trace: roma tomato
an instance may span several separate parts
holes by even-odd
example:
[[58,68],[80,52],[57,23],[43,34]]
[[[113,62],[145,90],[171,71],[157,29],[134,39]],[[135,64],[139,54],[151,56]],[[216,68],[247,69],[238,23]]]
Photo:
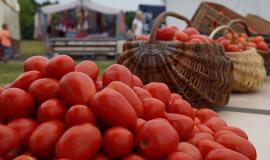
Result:
[[202,108],[204,109],[200,109],[195,113],[196,117],[200,119],[202,123],[206,122],[207,121],[212,117],[218,117],[218,114],[214,111],[210,109],[206,108]]
[[257,43],[265,41],[263,40],[265,39],[261,36],[257,36],[253,38],[252,37],[251,41],[257,44]]
[[244,139],[248,139],[248,135],[241,129],[237,127],[225,126],[227,127],[223,127],[219,129],[222,130],[226,130],[231,131],[240,136],[241,137],[246,138]]
[[97,153],[101,146],[102,142],[102,137],[100,131],[94,126],[91,124],[87,123],[85,124],[77,125],[72,127],[67,130],[59,140],[57,143],[55,152],[57,158],[68,158],[74,160],[88,160],[90,159]]
[[194,121],[195,117],[195,114],[193,109],[191,105],[186,101],[182,99],[178,99],[174,101],[174,103],[169,104],[167,107],[167,112],[171,113],[175,113],[185,115],[193,119]]
[[133,87],[133,89],[137,95],[140,99],[142,101],[147,98],[151,98],[152,96],[151,95],[146,89],[138,87]]
[[80,72],[84,73],[90,77],[90,79],[91,77],[93,81],[96,81],[98,77],[99,71],[98,67],[95,62],[94,62],[90,60],[86,60],[84,61],[83,61],[80,63],[76,65],[75,70],[76,72]]
[[133,108],[135,111],[137,115],[137,117],[141,117],[144,113],[144,107],[141,101],[134,91],[127,85],[124,83],[117,81],[113,81],[115,82],[111,82],[107,87],[108,88],[110,88],[118,92],[126,98],[126,99]]
[[1,86],[0,89],[0,95],[4,90]]
[[185,42],[189,40],[190,39],[189,35],[182,31],[176,31],[174,35],[174,37],[177,41],[178,40],[182,42]]
[[5,121],[9,121],[15,118],[24,117],[28,117],[32,113],[34,106],[33,97],[32,99],[31,95],[24,91],[24,90],[16,88],[10,88],[3,91],[0,96],[0,119]]
[[[195,116],[194,122],[196,125],[199,124],[201,124],[201,120],[196,117]],[[194,112],[197,112],[194,110],[193,108]]]
[[200,130],[197,125],[194,125],[193,130],[191,136],[193,136],[198,133],[200,133]]
[[12,160],[37,160],[37,159],[31,156],[27,155],[21,155],[16,157]]
[[29,71],[27,72],[26,72],[22,74],[18,77],[16,79],[10,86],[10,88],[18,88],[22,89],[26,91],[28,91],[29,87],[31,84],[33,82],[38,79],[42,78],[42,76],[40,72],[38,71]]
[[42,103],[39,107],[37,111],[37,117],[38,121],[42,123],[43,122],[55,120],[64,121],[65,115],[67,111],[65,104],[60,100],[58,99],[52,98],[54,99],[50,99]]
[[92,97],[96,92],[95,84],[94,84],[93,80],[86,75],[86,74],[79,72],[73,72],[66,74],[60,81],[59,88],[58,92],[60,96],[64,103],[70,106],[79,104],[86,105],[88,104]]
[[192,27],[189,27],[185,29],[184,30],[183,32],[185,33],[189,36],[195,35],[199,35],[200,34],[198,30],[197,29]]
[[149,40],[149,36],[147,35],[145,35],[141,34],[143,35],[138,35],[136,36],[136,40],[143,40],[144,41]]
[[58,121],[50,121],[41,124],[33,131],[29,139],[28,143],[28,147],[31,152],[36,157],[43,159],[48,159],[53,157],[54,155],[54,150],[57,142],[65,130],[65,126],[62,122]]
[[91,123],[95,125],[96,123],[95,117],[92,111],[88,106],[82,105],[73,105],[67,112],[65,118],[66,125],[69,127],[80,124],[85,123]]
[[109,158],[107,158],[104,154],[100,153],[96,155],[90,160],[109,160]]
[[199,124],[195,125],[199,128],[201,134],[202,133],[208,133],[212,135],[215,133],[210,129],[210,128],[203,124]]
[[75,70],[75,63],[72,58],[66,55],[58,55],[49,60],[49,61],[45,69],[45,73],[46,77],[58,79],[60,79],[66,74],[70,72],[76,71]]
[[164,117],[165,111],[165,104],[161,101],[159,99],[153,98],[147,98],[142,101],[143,103],[144,112],[143,115],[143,119],[148,120],[154,119],[155,118],[160,118]]
[[211,130],[215,132],[216,131],[220,129],[221,128],[226,126],[226,123],[222,118],[218,117],[213,117],[211,118],[207,121],[205,123],[203,123],[211,129]]
[[18,118],[11,121],[7,124],[7,126],[15,130],[19,134],[21,142],[22,149],[26,149],[28,145],[28,140],[30,136],[33,131],[38,125],[38,124],[35,120],[28,118]]
[[10,160],[16,156],[20,151],[20,138],[18,133],[14,130],[6,126],[0,124],[0,156],[6,160]]
[[137,154],[132,153],[134,154],[130,154],[122,159],[123,160],[147,160],[141,156]]
[[143,83],[141,79],[137,76],[133,74],[132,77],[133,81],[132,86],[135,87],[143,87]]
[[179,141],[182,141],[187,139],[192,136],[191,135],[193,131],[194,125],[193,121],[190,117],[183,115],[171,113],[168,113],[167,115],[167,119],[176,130],[179,136]]
[[137,119],[136,113],[132,106],[129,103],[120,93],[114,90],[109,88],[105,88],[94,96],[91,101],[91,108],[95,115],[100,119],[106,123],[113,126],[119,126],[131,129],[135,128]]
[[167,27],[159,28],[157,31],[156,35],[156,39],[159,40],[169,41],[173,39],[174,33],[174,29],[168,26]]
[[203,157],[204,157],[211,151],[217,149],[221,149],[225,148],[225,147],[218,143],[211,140],[204,139],[206,140],[201,140],[198,144],[197,146],[199,150]]
[[170,105],[172,102],[173,104],[175,100],[179,99],[183,99],[182,96],[176,93],[171,93],[170,100]]
[[134,141],[133,134],[128,130],[124,128],[120,127],[112,127],[106,131],[103,137],[103,148],[106,154],[109,158],[113,159],[117,159],[122,158],[127,155],[131,152],[134,145]]
[[38,104],[40,104],[45,101],[52,98],[56,98],[58,97],[58,93],[57,93],[59,85],[59,81],[54,79],[47,78],[43,78],[35,81],[31,84],[29,88],[29,92],[33,97]]
[[202,157],[200,151],[193,145],[189,143],[185,142],[180,142],[177,147],[177,152],[182,152],[188,154],[190,156],[195,160],[202,160]]
[[189,155],[185,153],[181,152],[174,152],[172,153],[168,156],[166,160],[193,160],[193,158]]
[[96,80],[95,83],[96,90],[99,91],[103,89],[103,85],[101,80]]
[[112,64],[114,65],[110,65],[104,72],[102,78],[102,82],[104,86],[106,86],[110,84],[111,82],[116,81],[120,81],[126,84],[131,87],[132,87],[133,80],[132,78],[132,74],[128,68],[122,65],[118,64]]
[[267,43],[265,42],[260,42],[258,43],[257,44],[257,49],[267,51],[269,48]]
[[231,149],[244,155],[250,159],[251,160],[256,160],[257,154],[256,156],[256,151],[253,145],[246,139],[239,136],[235,134],[222,134],[224,135],[220,135],[216,140],[217,143],[219,143],[227,148]]
[[148,84],[145,87],[146,91],[147,89],[153,97],[158,99],[162,101],[167,106],[169,104],[170,98],[171,93],[169,88],[168,87],[165,83],[157,82],[152,82]]
[[232,150],[228,149],[215,149],[208,153],[204,160],[249,160],[248,158],[241,154]]
[[137,132],[140,126],[141,127],[146,121],[144,119],[138,118],[137,120],[135,132]]
[[150,159],[163,159],[167,157],[170,153],[176,150],[179,141],[179,137],[176,130],[173,128],[167,120],[161,118],[157,118],[157,119],[150,120],[144,123],[143,126],[139,127],[138,131],[136,133],[136,141],[138,150],[146,157]]
[[196,134],[187,141],[195,146],[197,146],[198,143],[203,140],[214,140],[214,138],[211,134],[207,133],[198,133]]
[[216,139],[220,136],[224,134],[236,134],[234,132],[227,130],[219,130],[215,132],[214,135],[215,139]]
[[45,73],[45,69],[49,60],[47,58],[40,56],[33,56],[25,60],[24,65],[24,71],[26,72],[36,70],[34,71],[39,71],[43,76]]

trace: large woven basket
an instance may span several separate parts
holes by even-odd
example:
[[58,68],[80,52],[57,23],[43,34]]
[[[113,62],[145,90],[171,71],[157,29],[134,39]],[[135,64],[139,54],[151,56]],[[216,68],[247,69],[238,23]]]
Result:
[[187,100],[195,106],[203,106],[224,105],[227,103],[231,93],[232,77],[232,62],[226,57],[223,49],[219,44],[213,43],[204,44],[196,43],[185,43],[174,41],[156,41],[156,32],[159,27],[161,22],[168,16],[171,16],[183,20],[190,26],[190,22],[187,18],[172,12],[164,12],[158,16],[155,21],[152,29],[149,41],[138,41],[126,42],[123,48],[124,52],[119,58],[118,63],[122,64],[128,67],[131,71],[142,79],[146,84],[153,81],[164,82],[174,91],[179,93]]
[[[265,70],[263,58],[258,54],[255,48],[251,48],[247,50],[240,52],[226,52],[226,55],[230,58],[233,63],[233,74],[234,78],[233,85],[233,91],[244,92],[256,91],[257,90],[261,88],[263,84],[266,77],[266,70]],[[229,26],[220,26],[213,31],[210,36],[212,39],[219,32],[226,29],[230,31],[234,36],[233,31]]]

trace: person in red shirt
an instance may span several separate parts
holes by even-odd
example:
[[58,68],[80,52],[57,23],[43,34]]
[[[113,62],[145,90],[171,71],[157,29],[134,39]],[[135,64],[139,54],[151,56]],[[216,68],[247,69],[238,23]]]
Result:
[[12,50],[11,45],[10,32],[8,30],[8,26],[7,24],[3,24],[2,27],[2,31],[0,35],[1,39],[1,43],[4,48],[5,58],[4,56],[5,60],[11,59],[12,57]]

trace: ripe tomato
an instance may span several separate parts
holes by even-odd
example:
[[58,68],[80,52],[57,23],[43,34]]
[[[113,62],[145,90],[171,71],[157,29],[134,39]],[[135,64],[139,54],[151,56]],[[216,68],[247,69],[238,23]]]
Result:
[[59,140],[57,143],[55,153],[57,158],[69,158],[73,160],[88,160],[90,159],[97,153],[101,146],[102,142],[102,137],[100,131],[96,127],[91,124],[87,123],[79,125],[77,125],[72,127],[67,130]]
[[147,35],[137,35],[136,38],[136,40],[140,40],[144,41],[149,40],[149,36]]
[[189,155],[185,153],[181,152],[174,152],[172,153],[168,156],[166,160],[193,160],[193,158]]
[[31,156],[27,155],[21,155],[16,157],[12,160],[37,160],[37,159]]
[[60,81],[59,88],[58,92],[60,96],[64,103],[70,106],[79,104],[86,105],[87,105],[92,97],[96,92],[95,84],[94,84],[93,80],[86,75],[86,74],[79,72],[73,72],[66,74]]
[[144,107],[141,101],[134,91],[127,85],[124,83],[117,81],[113,81],[115,82],[111,82],[107,87],[108,88],[110,88],[118,92],[123,96],[124,96],[129,103],[133,108],[135,111],[137,115],[137,117],[141,117],[144,113]]
[[167,119],[176,130],[179,136],[179,141],[182,141],[187,139],[192,136],[191,135],[193,131],[194,125],[193,121],[190,117],[183,115],[171,113],[168,113],[167,115]]
[[262,42],[264,41],[264,37],[260,36],[257,36],[253,38],[252,37],[251,41],[257,44],[257,43]]
[[190,39],[189,35],[182,31],[176,31],[174,35],[175,39],[181,41],[181,42],[185,42],[189,40]]
[[217,149],[221,149],[225,148],[225,147],[218,143],[211,140],[205,139],[206,140],[201,140],[198,144],[197,146],[202,156],[204,157],[211,151]]
[[232,44],[230,45],[226,48],[227,53],[228,52],[240,52],[240,50],[239,46],[235,44]]
[[45,69],[49,60],[47,58],[40,56],[33,56],[25,60],[24,65],[24,71],[26,72],[35,70],[40,72],[43,76],[45,73]]
[[20,151],[20,138],[18,133],[14,130],[6,126],[0,124],[0,156],[4,158],[3,159],[9,160],[15,157]]
[[191,136],[193,136],[198,133],[200,133],[200,130],[197,125],[194,125],[193,130],[191,134]]
[[94,156],[91,160],[109,160],[109,158],[107,158],[104,154],[100,153],[98,153],[98,154]]
[[[201,124],[201,120],[196,117],[195,116],[194,123],[197,124]],[[196,113],[196,110],[193,109],[195,113]]]
[[88,106],[82,105],[74,105],[67,111],[65,119],[66,125],[69,127],[80,124],[85,123],[91,123],[95,125],[96,123],[95,117],[92,111]]
[[208,153],[204,160],[249,160],[248,158],[241,154],[232,150],[228,149],[215,149]]
[[201,108],[203,109],[200,109],[195,113],[196,117],[200,119],[202,123],[206,122],[207,121],[212,117],[218,117],[218,114],[214,111],[210,109],[206,108]]
[[146,121],[144,119],[138,118],[137,120],[135,132],[137,132],[140,126],[141,127]]
[[131,154],[130,154],[123,158],[121,159],[124,160],[147,160],[141,156],[137,154],[133,154],[135,153]]
[[257,42],[257,49],[267,51],[269,48],[267,43],[263,42],[259,42],[258,44]]
[[148,98],[153,97],[151,95],[146,89],[138,87],[133,87],[133,89],[137,95],[140,99],[142,101],[146,98]]
[[234,132],[227,130],[219,130],[215,132],[214,135],[215,139],[216,139],[220,136],[224,134],[236,134]]
[[189,27],[185,29],[184,29],[183,33],[184,32],[188,35],[190,36],[195,35],[199,35],[200,34],[198,30],[197,29],[192,27]]
[[96,80],[95,83],[96,90],[99,91],[102,89],[103,89],[103,85],[101,80]]
[[7,126],[13,129],[18,133],[20,137],[21,145],[22,149],[26,149],[28,145],[28,140],[30,136],[33,131],[38,125],[38,124],[35,120],[28,118],[18,118],[11,121],[7,124]]
[[193,145],[189,143],[185,142],[180,142],[177,147],[177,151],[180,152],[186,153],[187,154],[193,158],[195,160],[202,160],[202,157],[200,151]]
[[132,77],[133,80],[132,85],[134,87],[143,87],[143,83],[141,79],[137,76],[133,74]]
[[157,119],[150,120],[144,123],[143,126],[139,127],[138,131],[136,133],[136,141],[138,150],[146,157],[150,159],[160,159],[165,158],[172,152],[176,150],[179,140],[179,138],[177,132],[170,124],[167,120],[161,118],[157,118]]
[[167,112],[171,113],[175,113],[185,115],[193,119],[194,121],[195,117],[195,113],[192,107],[188,102],[183,99],[178,99],[174,101],[174,103],[169,104],[167,108]]
[[229,47],[231,44],[231,40],[227,39],[226,39],[219,41],[220,45],[221,43],[225,49]]
[[49,60],[49,61],[45,69],[45,73],[46,77],[58,79],[60,79],[66,74],[70,72],[76,71],[75,70],[75,63],[72,58],[66,55],[58,55]]
[[144,112],[142,117],[146,120],[150,120],[156,118],[160,118],[164,117],[165,111],[165,104],[161,101],[159,99],[153,98],[147,98],[142,101],[143,103]]
[[132,133],[128,130],[124,128],[120,127],[112,127],[106,131],[103,137],[103,148],[106,154],[109,158],[113,159],[117,159],[122,158],[127,155],[131,152],[134,145],[134,139]]
[[182,96],[177,93],[171,93],[170,100],[170,104],[174,103],[175,100],[179,99],[183,99]]
[[170,98],[171,93],[169,88],[168,87],[165,83],[157,82],[152,82],[148,84],[145,87],[146,91],[147,89],[153,97],[158,99],[162,101],[163,101],[166,106],[169,104]]
[[168,26],[166,27],[160,28],[157,30],[156,37],[157,40],[169,41],[173,39],[174,33],[174,29]]
[[212,135],[215,133],[207,126],[203,124],[197,124],[198,129],[199,127],[200,133],[208,133]]
[[105,88],[94,96],[91,101],[91,108],[97,118],[101,119],[104,122],[113,126],[119,126],[131,129],[135,128],[137,119],[136,113],[132,106],[129,103],[121,94],[114,90],[109,88]]
[[28,146],[28,148],[35,156],[36,157],[43,159],[48,159],[53,157],[56,144],[58,140],[64,132],[65,128],[65,126],[62,122],[58,121],[50,121],[41,124],[33,131],[29,139]]
[[51,98],[57,98],[58,96],[57,92],[59,85],[59,81],[54,79],[47,78],[43,78],[35,81],[31,84],[29,88],[29,92],[33,97],[38,104],[40,104],[45,101]]
[[204,124],[210,128],[211,130],[215,132],[216,131],[220,129],[221,128],[226,126],[226,123],[222,118],[218,117],[211,117],[209,120],[204,123]]
[[103,85],[106,86],[110,84],[111,82],[116,81],[120,81],[128,85],[128,86],[132,86],[133,81],[132,78],[132,74],[128,68],[122,65],[118,64],[112,64],[114,65],[110,65],[104,72],[102,78]]
[[235,134],[222,134],[224,135],[220,135],[216,140],[217,143],[219,143],[227,148],[231,149],[244,155],[250,159],[251,160],[256,160],[257,154],[256,156],[256,151],[253,145],[246,139],[239,136]]
[[37,117],[38,121],[42,123],[43,122],[54,120],[64,121],[65,115],[67,111],[65,104],[60,100],[58,99],[52,98],[54,99],[50,99],[42,103],[39,107],[37,111]]
[[31,84],[33,82],[38,79],[42,78],[42,76],[40,72],[38,71],[29,71],[27,72],[26,72],[22,74],[18,77],[16,79],[10,86],[10,88],[18,88],[22,89],[26,91],[28,91],[29,87]]
[[197,146],[197,145],[200,141],[208,139],[206,140],[214,140],[214,138],[211,134],[207,133],[198,133],[196,134],[187,141],[195,146]]
[[246,138],[244,139],[248,139],[248,135],[241,129],[237,127],[225,126],[227,127],[223,127],[219,129],[222,130],[226,130],[231,131],[240,136],[241,137]]
[[5,121],[9,121],[15,118],[22,117],[29,117],[32,112],[34,107],[34,103],[32,98],[31,95],[24,91],[24,90],[16,88],[10,88],[3,91],[0,96],[0,119]]
[[80,72],[84,73],[90,77],[90,79],[91,77],[93,81],[96,81],[98,77],[99,71],[98,67],[95,62],[94,62],[90,60],[86,60],[84,61],[83,61],[80,63],[76,65],[75,70],[76,72]]
[[0,95],[4,90],[1,86],[0,89]]

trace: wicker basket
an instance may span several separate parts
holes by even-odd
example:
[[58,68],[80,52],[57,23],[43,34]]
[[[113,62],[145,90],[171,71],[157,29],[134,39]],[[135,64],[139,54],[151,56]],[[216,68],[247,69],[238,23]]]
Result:
[[203,44],[197,43],[185,43],[174,41],[156,41],[156,32],[160,24],[168,15],[185,21],[190,27],[190,22],[187,18],[172,12],[164,12],[158,16],[155,21],[152,29],[149,41],[138,41],[126,42],[123,47],[124,53],[119,58],[118,63],[122,64],[128,67],[131,71],[142,79],[146,83],[157,81],[165,82],[172,90],[181,94],[184,98],[197,107],[204,106],[224,105],[227,103],[231,93],[231,88],[233,79],[232,76],[232,62],[227,58],[221,45],[214,43]]
[[[257,90],[261,88],[263,84],[266,77],[266,71],[264,65],[263,59],[262,58],[257,52],[255,48],[251,48],[247,50],[240,52],[226,52],[226,55],[230,58],[234,65],[233,70],[234,81],[233,84],[233,91],[244,92],[256,91]],[[233,31],[229,26],[225,25],[226,26],[221,26],[217,28],[211,33],[210,37],[213,38],[219,32],[226,29],[230,31],[234,36]]]
[[[227,24],[230,20],[235,19],[245,19],[245,17],[244,17],[230,9],[222,5],[210,2],[202,2],[195,13],[192,18],[192,26],[196,28],[203,34],[209,35],[216,27]],[[242,31],[242,27],[240,26],[236,29]]]

